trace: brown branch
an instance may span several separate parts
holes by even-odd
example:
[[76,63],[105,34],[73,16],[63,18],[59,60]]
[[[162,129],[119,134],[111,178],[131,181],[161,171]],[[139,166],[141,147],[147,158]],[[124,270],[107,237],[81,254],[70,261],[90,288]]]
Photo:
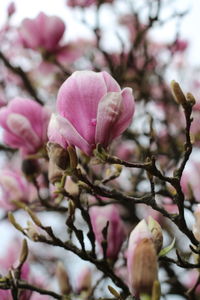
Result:
[[0,51],[0,59],[4,62],[5,66],[9,69],[15,74],[19,76],[22,80],[26,89],[34,99],[36,101],[42,105],[43,105],[43,101],[39,98],[37,92],[33,86],[30,80],[27,75],[23,70],[22,68],[18,66],[16,67],[11,64],[4,54]]

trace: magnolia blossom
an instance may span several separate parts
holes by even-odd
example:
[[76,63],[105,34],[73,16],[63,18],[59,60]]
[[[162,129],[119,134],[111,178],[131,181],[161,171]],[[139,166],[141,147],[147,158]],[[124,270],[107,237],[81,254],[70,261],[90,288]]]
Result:
[[59,17],[55,16],[47,16],[45,13],[41,12],[36,18],[32,19],[27,18],[23,20],[22,24],[19,30],[20,38],[25,48],[29,48],[34,50],[43,49],[49,52],[55,52],[59,47],[59,43],[64,33],[65,29],[65,25],[63,21]]
[[152,288],[155,280],[157,280],[157,253],[160,249],[162,245],[162,232],[160,227],[158,223],[154,220],[151,217],[148,224],[145,220],[140,221],[138,225],[134,229],[131,233],[128,246],[127,255],[128,281],[130,290],[133,295],[137,297],[142,293],[151,295]]
[[18,97],[12,100],[7,106],[0,109],[0,124],[4,129],[3,138],[5,143],[11,147],[21,149],[22,155],[33,154],[42,148],[45,143],[47,139],[47,128],[49,120],[49,112],[44,107],[32,100]]
[[[16,267],[17,266],[19,262],[18,260],[20,253],[21,244],[19,240],[12,240],[12,241],[10,245],[5,254],[5,255],[0,254],[0,272],[3,276],[7,275],[9,270],[12,266]],[[30,270],[29,263],[25,262],[22,267],[20,276],[22,280],[29,281],[31,278],[30,274]],[[3,300],[13,300],[13,298],[10,290],[0,290],[0,299]],[[29,300],[31,296],[32,292],[33,291],[26,290],[22,290],[19,294],[19,299],[25,300]]]
[[95,236],[96,239],[102,250],[101,243],[103,242],[104,238],[102,232],[102,231],[106,226],[108,221],[107,242],[107,249],[106,254],[107,258],[116,259],[120,250],[122,244],[125,238],[125,229],[117,209],[116,206],[112,205],[108,205],[104,207],[101,207],[95,206],[90,209],[90,215],[93,229]]
[[29,183],[27,181],[23,175],[16,171],[6,169],[0,172],[0,207],[1,207],[7,210],[11,210],[15,208],[16,207],[13,201],[25,202],[26,203],[30,201],[34,196],[35,194],[35,190],[33,186]]
[[131,123],[134,112],[134,100],[131,87],[121,90],[117,82],[106,72],[101,72],[97,73],[92,71],[76,71],[63,84],[58,92],[57,103],[57,108],[58,114],[53,114],[49,125],[48,134],[50,141],[58,144],[64,148],[66,148],[68,144],[76,146],[88,155],[91,155],[97,144],[100,144],[106,148],[111,143],[113,139],[123,133]]

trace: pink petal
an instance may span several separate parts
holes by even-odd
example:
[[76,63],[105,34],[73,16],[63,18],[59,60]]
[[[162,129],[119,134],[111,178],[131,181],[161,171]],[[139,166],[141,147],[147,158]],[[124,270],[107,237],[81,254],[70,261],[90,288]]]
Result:
[[47,128],[47,125],[49,117],[49,112],[43,107],[39,104],[33,100],[29,99],[21,98],[15,98],[9,103],[8,107],[9,113],[16,113],[25,116],[30,122],[33,129],[40,138],[43,139],[44,135],[44,129],[46,132]]
[[48,130],[48,138],[50,142],[58,144],[62,147],[65,148],[67,148],[68,144],[64,137],[60,134],[60,130],[59,132],[60,127],[59,123],[57,119],[58,118],[57,115],[53,114],[52,115],[49,123]]
[[95,125],[98,104],[100,100],[106,93],[106,87],[104,79],[101,73],[96,73],[92,71],[77,71],[64,82],[59,91],[57,101],[57,109],[60,114],[67,119],[85,140],[89,143],[94,143],[95,129]]
[[40,140],[39,138],[33,130],[31,124],[27,118],[19,114],[12,113],[8,116],[7,121],[7,123],[8,127],[12,133],[13,133],[17,136],[24,142],[24,146],[28,148],[31,151],[35,151],[40,145]]
[[121,94],[123,99],[122,104],[122,110],[118,119],[114,126],[112,133],[113,134],[112,138],[114,138],[118,136],[122,133],[128,128],[132,121],[133,113],[134,115],[135,105],[134,98],[132,93],[132,89],[130,88],[126,88],[124,89],[123,89]]
[[104,71],[101,73],[105,81],[106,86],[107,88],[107,92],[120,92],[121,90],[119,85],[110,74]]
[[123,133],[127,129],[131,122],[134,112],[134,99],[132,93],[132,88],[126,88],[122,90],[121,95],[122,101],[117,96],[117,92],[115,97],[113,94],[113,100],[109,96],[104,97],[100,102],[98,110],[97,118],[96,135],[95,139],[96,143],[100,143],[106,147],[113,139]]
[[20,36],[24,44],[24,46],[30,48],[35,49],[39,47],[41,43],[41,38],[40,31],[38,31],[35,20],[34,20],[27,18],[23,20],[20,30]]
[[64,23],[59,17],[55,16],[48,16],[42,12],[38,15],[37,20],[37,29],[40,34],[42,42],[40,46],[42,47],[42,46],[47,50],[52,51],[54,50],[58,47],[58,43],[62,37],[64,33],[65,29],[65,25]]
[[58,133],[57,138],[55,132],[52,133],[51,129],[54,125],[51,123],[50,131],[48,131],[48,134],[50,141],[55,142],[59,144],[63,147],[63,143],[76,146],[84,152],[89,155],[90,155],[94,147],[94,145],[88,144],[86,140],[81,136],[80,135],[73,126],[68,120],[58,115],[54,115],[53,123],[54,123],[56,128],[58,129]]
[[117,92],[111,92],[107,94],[101,99],[101,100],[98,107],[97,118],[96,131],[95,140],[96,144],[99,143],[105,146],[105,147],[108,145],[112,138],[113,133],[112,135],[113,128],[119,117],[120,113],[122,109],[122,98],[121,93]]

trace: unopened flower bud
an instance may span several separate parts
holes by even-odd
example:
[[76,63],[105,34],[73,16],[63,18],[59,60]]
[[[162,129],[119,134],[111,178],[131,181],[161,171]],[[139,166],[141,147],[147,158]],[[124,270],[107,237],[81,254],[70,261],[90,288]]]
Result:
[[26,231],[27,236],[32,240],[35,241],[39,240],[38,239],[39,233],[36,228],[36,227],[32,222],[28,221],[27,224],[28,225],[25,231]]
[[20,266],[22,266],[26,260],[28,255],[28,245],[26,239],[24,239],[23,242],[22,246],[19,260]]
[[150,216],[148,219],[148,227],[152,235],[152,239],[157,253],[159,253],[162,247],[163,243],[163,238],[162,229],[158,222],[155,220]]
[[196,101],[194,96],[190,93],[187,93],[186,96],[187,100],[191,105],[191,106],[195,105]]
[[142,294],[146,294],[151,295],[154,282],[157,278],[157,256],[156,249],[154,243],[152,234],[145,220],[142,220],[134,229],[131,233],[129,240],[127,255],[128,278],[130,291],[134,296],[138,297]]
[[61,293],[65,295],[68,295],[71,291],[71,287],[69,282],[69,278],[66,270],[62,262],[58,262],[56,269],[56,276],[58,280],[59,285]]
[[152,290],[154,282],[157,278],[157,257],[155,249],[153,242],[149,239],[143,239],[138,245],[135,250],[134,257],[134,262],[133,266],[134,270],[134,275],[132,278],[132,286],[134,290],[136,295],[140,295],[140,293],[146,293],[150,295],[151,295]]
[[187,100],[179,84],[174,80],[171,83],[171,87],[172,93],[174,98],[177,103],[183,105],[184,107],[187,103]]
[[39,219],[36,215],[30,208],[26,207],[25,210],[26,210],[33,221],[37,226],[42,227],[41,221]]
[[10,212],[8,212],[8,218],[10,222],[15,228],[23,233],[23,229],[19,223],[17,223],[17,221],[15,219],[14,215]]

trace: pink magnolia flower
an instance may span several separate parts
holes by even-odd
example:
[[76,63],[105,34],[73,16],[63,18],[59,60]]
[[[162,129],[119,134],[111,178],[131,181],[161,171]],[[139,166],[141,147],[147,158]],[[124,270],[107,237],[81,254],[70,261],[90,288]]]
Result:
[[49,52],[55,52],[59,47],[59,43],[64,33],[65,29],[65,25],[63,21],[59,17],[55,16],[47,16],[45,13],[41,12],[36,18],[32,19],[27,18],[23,20],[22,24],[19,31],[20,37],[24,47],[29,48],[34,50],[43,49]]
[[116,259],[117,257],[122,244],[125,238],[125,229],[117,209],[116,206],[112,205],[108,205],[104,207],[99,207],[95,206],[90,209],[90,214],[92,225],[96,240],[100,246],[101,248],[101,244],[104,239],[103,236],[102,231],[105,227],[108,221],[109,225],[107,235],[107,250],[106,254],[107,258]]
[[27,181],[23,175],[18,172],[11,170],[6,169],[1,171],[0,176],[0,207],[1,207],[7,210],[12,210],[16,207],[13,201],[25,202],[25,203],[29,202],[34,195],[35,190],[33,186]]
[[97,73],[92,71],[76,71],[63,84],[58,92],[57,105],[58,115],[53,114],[50,122],[48,132],[49,140],[54,143],[56,143],[65,148],[68,144],[76,146],[88,155],[91,155],[97,144],[99,143],[106,148],[111,142],[115,138],[121,134],[130,125],[134,111],[134,100],[131,87],[121,90],[117,82],[106,72]]
[[49,120],[49,112],[43,107],[39,104],[32,100],[23,98],[14,98],[7,106],[0,109],[0,124],[4,129],[3,138],[5,143],[11,147],[20,149],[23,155],[33,154],[37,152],[43,146],[47,139],[47,128]]

